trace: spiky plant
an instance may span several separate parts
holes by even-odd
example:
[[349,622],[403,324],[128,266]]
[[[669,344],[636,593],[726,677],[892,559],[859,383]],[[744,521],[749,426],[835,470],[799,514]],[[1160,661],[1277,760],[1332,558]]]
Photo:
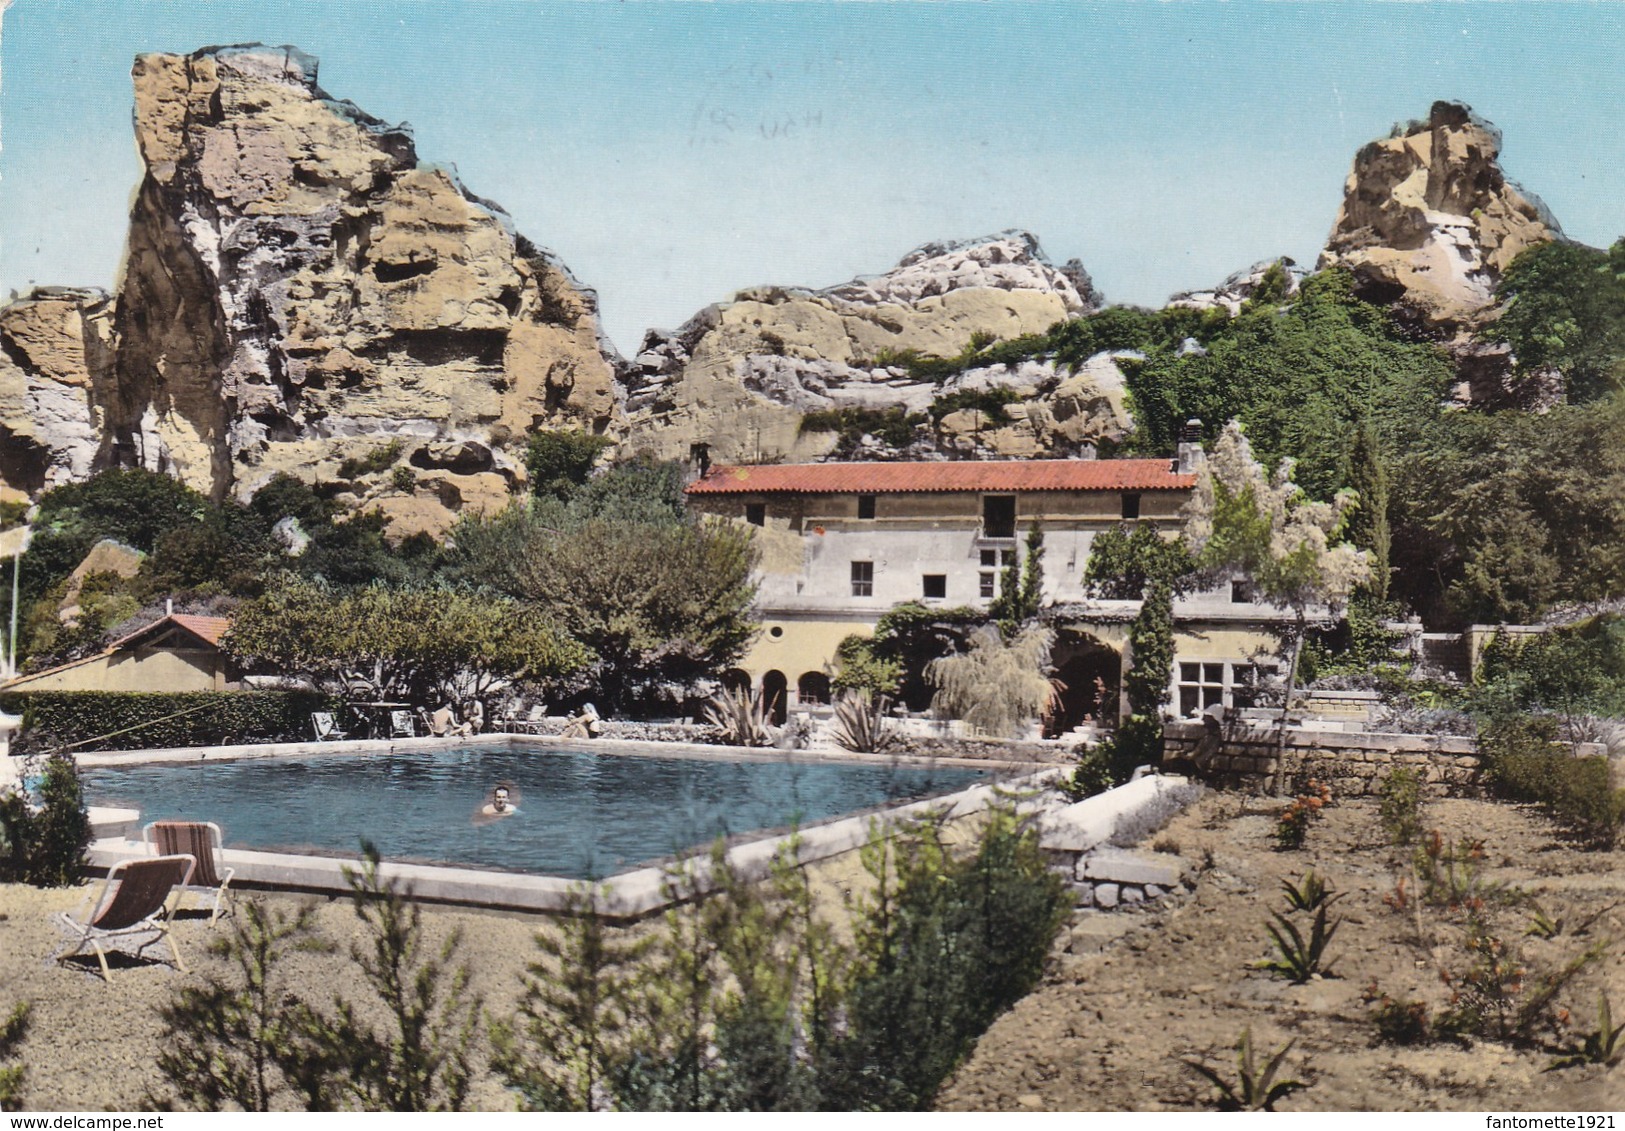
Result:
[[1613,1026],[1610,1003],[1606,994],[1599,992],[1598,1029],[1584,1036],[1582,1046],[1579,1051],[1554,1060],[1544,1071],[1550,1071],[1578,1065],[1597,1064],[1612,1066],[1625,1059],[1625,1042],[1621,1039],[1625,1032],[1625,1024]]
[[1307,938],[1288,917],[1277,912],[1271,912],[1276,923],[1266,924],[1276,951],[1275,956],[1256,963],[1254,967],[1282,975],[1295,984],[1305,983],[1316,975],[1331,976],[1333,960],[1326,958],[1325,950],[1341,921],[1327,922],[1327,906],[1323,903],[1318,910]]
[[852,752],[881,753],[900,744],[902,738],[889,723],[885,714],[889,702],[886,696],[876,696],[866,689],[854,689],[843,693],[834,703],[835,724],[830,737],[839,746]]
[[703,713],[706,720],[720,729],[727,744],[741,746],[766,746],[770,743],[769,711],[762,695],[743,688],[725,688],[704,705]]
[[1182,1062],[1201,1074],[1219,1090],[1213,1101],[1221,1111],[1274,1111],[1274,1104],[1309,1085],[1296,1079],[1276,1079],[1276,1074],[1295,1041],[1290,1040],[1275,1051],[1260,1072],[1256,1066],[1249,1027],[1242,1032],[1235,1047],[1237,1051],[1237,1078],[1233,1083],[1200,1061],[1186,1058]]
[[1322,877],[1311,868],[1305,872],[1302,878],[1295,884],[1289,880],[1281,880],[1281,887],[1290,909],[1294,911],[1313,912],[1324,904],[1329,906],[1345,893],[1335,893]]
[[1059,694],[1047,671],[1054,635],[1051,629],[1037,625],[1026,627],[1007,642],[995,625],[985,625],[969,637],[969,651],[934,660],[925,667],[925,680],[937,690],[932,706],[941,716],[960,719],[981,733],[1016,738],[1025,726],[1051,708]]

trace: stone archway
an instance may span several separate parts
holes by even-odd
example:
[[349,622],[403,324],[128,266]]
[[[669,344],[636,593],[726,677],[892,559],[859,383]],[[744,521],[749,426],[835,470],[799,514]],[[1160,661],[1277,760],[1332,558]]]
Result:
[[802,675],[798,681],[798,705],[810,707],[827,706],[831,703],[831,679],[826,673],[819,671],[808,671]]
[[1117,719],[1123,657],[1116,649],[1093,636],[1074,629],[1061,629],[1051,653],[1054,676],[1063,685],[1055,711],[1045,722],[1045,733],[1052,736],[1063,734],[1087,722],[1111,726]]

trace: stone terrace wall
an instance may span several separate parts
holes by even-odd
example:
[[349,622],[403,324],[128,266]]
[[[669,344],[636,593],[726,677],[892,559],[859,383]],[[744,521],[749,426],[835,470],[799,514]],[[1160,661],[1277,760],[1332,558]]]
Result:
[[[1337,796],[1376,795],[1389,771],[1402,766],[1419,771],[1424,797],[1483,797],[1475,739],[1468,737],[1366,733],[1291,727],[1287,747],[1288,772],[1295,781],[1312,777],[1327,783]],[[1269,794],[1274,788],[1278,734],[1274,728],[1235,723],[1224,725],[1195,722],[1176,722],[1165,725],[1164,765],[1190,763],[1198,775],[1215,786]]]

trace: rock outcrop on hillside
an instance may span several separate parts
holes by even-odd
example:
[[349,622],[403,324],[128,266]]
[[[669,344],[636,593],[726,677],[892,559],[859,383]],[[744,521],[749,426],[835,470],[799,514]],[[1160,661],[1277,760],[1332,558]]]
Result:
[[100,445],[99,408],[94,402],[94,390],[111,375],[113,308],[107,293],[88,289],[40,288],[0,309],[0,500],[32,498],[45,489],[84,478],[90,473]]
[[1501,133],[1462,103],[1434,102],[1428,120],[1397,128],[1389,138],[1367,144],[1356,156],[1345,187],[1345,198],[1317,268],[1344,265],[1354,272],[1364,298],[1390,306],[1420,329],[1448,340],[1483,322],[1493,303],[1494,288],[1513,259],[1523,250],[1563,236],[1557,222],[1539,200],[1507,179],[1499,164]]
[[1008,231],[977,240],[928,244],[908,254],[889,272],[818,290],[764,286],[739,292],[732,302],[707,307],[676,332],[650,332],[639,353],[624,370],[631,447],[665,458],[684,458],[693,442],[707,442],[718,460],[813,459],[828,454],[836,443],[834,432],[803,429],[806,414],[844,408],[925,411],[934,400],[964,388],[1009,387],[1029,400],[1011,407],[1012,424],[990,427],[979,412],[948,413],[925,448],[941,454],[1012,456],[1069,454],[1106,435],[1120,435],[1128,425],[1120,400],[1090,381],[1080,382],[1042,363],[972,369],[938,382],[911,373],[910,357],[951,358],[962,354],[969,344],[1042,333],[1057,321],[1096,310],[1102,300],[1076,260],[1058,269],[1048,262],[1030,232]]
[[344,459],[363,458],[392,439],[404,440],[416,485],[354,484],[404,530],[444,528],[457,509],[503,502],[519,476],[515,445],[532,427],[564,425],[602,431],[618,418],[612,359],[600,335],[595,295],[517,233],[502,210],[464,190],[450,170],[419,163],[409,135],[327,95],[317,83],[317,61],[293,49],[252,46],[138,57],[134,69],[136,135],[146,170],[133,209],[117,317],[117,356],[105,404],[114,460],[166,470],[214,497],[249,494],[278,471],[333,482]]

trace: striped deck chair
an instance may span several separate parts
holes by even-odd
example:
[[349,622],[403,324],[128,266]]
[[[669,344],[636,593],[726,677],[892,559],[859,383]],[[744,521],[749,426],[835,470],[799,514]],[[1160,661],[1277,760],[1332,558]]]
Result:
[[142,836],[157,856],[188,854],[195,858],[196,866],[189,882],[177,888],[171,914],[178,909],[181,896],[188,891],[209,898],[211,902],[209,924],[212,928],[224,909],[229,911],[233,893],[229,887],[235,870],[223,866],[221,855],[223,848],[223,834],[220,826],[212,822],[158,821],[145,826]]
[[416,737],[416,730],[411,710],[391,710],[390,715],[391,737]]
[[185,967],[164,912],[172,890],[189,882],[196,862],[190,854],[124,861],[111,869],[90,915],[81,923],[66,912],[59,912],[56,919],[76,937],[71,947],[59,952],[54,959],[58,963],[83,952],[87,945],[95,950],[105,981],[112,981],[103,943],[150,935],[134,952],[140,958],[147,946],[163,938],[168,940],[176,968],[184,973]]

